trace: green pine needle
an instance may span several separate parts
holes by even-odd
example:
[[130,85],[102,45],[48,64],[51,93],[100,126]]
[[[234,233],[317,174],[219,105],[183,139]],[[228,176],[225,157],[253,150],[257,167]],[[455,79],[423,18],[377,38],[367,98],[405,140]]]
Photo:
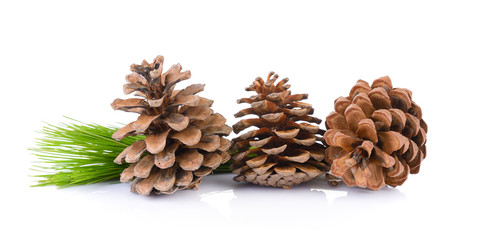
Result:
[[[40,178],[34,186],[43,186],[54,185],[61,188],[78,185],[82,185],[109,181],[118,182],[120,173],[130,165],[126,163],[119,165],[112,161],[128,146],[136,141],[144,139],[144,136],[127,137],[120,141],[113,140],[111,136],[119,127],[111,126],[103,126],[96,124],[86,124],[70,118],[64,117],[75,123],[61,123],[57,125],[47,124],[42,130],[43,137],[37,140],[35,148],[29,149],[38,157],[39,161],[33,166],[33,170],[40,172],[32,177]],[[230,162],[220,166],[213,173],[221,173],[232,172],[229,168]]]

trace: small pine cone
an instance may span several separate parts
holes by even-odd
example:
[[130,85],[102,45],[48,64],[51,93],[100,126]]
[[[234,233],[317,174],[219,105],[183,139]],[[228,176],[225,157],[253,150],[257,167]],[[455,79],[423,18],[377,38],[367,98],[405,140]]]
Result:
[[401,185],[405,182],[409,174],[418,174],[422,160],[426,157],[426,141],[427,125],[423,119],[421,108],[412,99],[412,93],[409,89],[393,88],[390,78],[386,76],[374,81],[371,88],[367,82],[361,80],[352,88],[348,97],[341,97],[335,100],[335,110],[326,119],[326,125],[328,130],[324,136],[328,146],[325,156],[326,161],[332,164],[331,174],[341,178],[349,186],[357,186],[374,190],[378,190],[387,185],[394,187]]
[[230,159],[228,149],[232,143],[223,137],[229,135],[233,129],[225,124],[225,118],[211,109],[212,102],[214,101],[194,95],[204,89],[204,84],[193,84],[181,90],[174,90],[174,86],[179,82],[190,78],[190,71],[181,72],[182,68],[180,64],[173,65],[167,72],[163,73],[163,57],[158,55],[150,65],[145,59],[141,65],[131,64],[132,73],[126,76],[127,83],[124,87],[124,94],[134,93],[140,98],[117,99],[110,105],[116,110],[139,113],[138,119],[115,132],[112,137],[118,141],[129,135],[146,135],[145,140],[135,142],[124,150],[113,162],[121,165],[124,161],[132,164],[121,173],[121,182],[128,182],[133,180],[131,191],[144,195],[148,195],[153,191],[158,194],[171,194],[178,190],[194,188],[201,182],[201,178],[209,174],[221,164]]
[[258,129],[247,132],[232,140],[233,144],[231,150],[237,152],[233,157],[232,171],[236,174],[235,181],[245,181],[264,186],[268,186],[288,188],[321,175],[329,170],[329,165],[324,160],[325,147],[320,142],[323,138],[316,135],[325,133],[317,126],[306,122],[319,124],[322,120],[309,116],[314,111],[311,105],[299,101],[307,98],[308,94],[297,94],[291,95],[287,82],[288,78],[283,79],[274,85],[279,75],[270,72],[265,83],[259,76],[246,91],[254,91],[258,94],[248,98],[239,99],[237,103],[248,103],[252,106],[239,112],[234,117],[240,117],[251,114],[260,118],[242,119],[233,126],[234,133],[238,133],[249,127],[254,126]]

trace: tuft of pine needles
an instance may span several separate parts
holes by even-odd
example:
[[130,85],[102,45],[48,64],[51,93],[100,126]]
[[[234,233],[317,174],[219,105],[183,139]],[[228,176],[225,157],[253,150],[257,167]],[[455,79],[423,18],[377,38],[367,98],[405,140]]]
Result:
[[[65,117],[72,123],[61,123],[57,125],[47,124],[43,127],[42,131],[43,137],[37,140],[36,147],[30,149],[39,159],[35,164],[32,169],[40,173],[32,177],[40,178],[34,186],[43,186],[54,185],[61,188],[78,185],[82,185],[109,181],[118,182],[120,173],[130,165],[126,163],[119,165],[112,161],[128,146],[136,141],[144,139],[144,136],[139,136],[127,137],[120,141],[115,140],[110,136],[120,127],[114,126],[104,126],[92,123],[86,124],[71,118]],[[231,171],[228,166],[230,162],[222,165],[213,172],[218,173],[226,173]]]
[[35,148],[29,149],[38,157],[39,161],[33,166],[33,170],[38,171],[38,175],[32,177],[41,178],[35,186],[40,186],[55,185],[61,188],[77,185],[81,185],[120,179],[119,175],[129,164],[116,165],[113,161],[117,155],[129,145],[144,138],[140,136],[126,138],[121,141],[117,141],[111,138],[112,135],[117,128],[112,126],[107,127],[96,124],[86,124],[70,118],[67,118],[75,123],[61,123],[57,125],[47,124],[43,127],[42,131],[43,137],[37,140]]

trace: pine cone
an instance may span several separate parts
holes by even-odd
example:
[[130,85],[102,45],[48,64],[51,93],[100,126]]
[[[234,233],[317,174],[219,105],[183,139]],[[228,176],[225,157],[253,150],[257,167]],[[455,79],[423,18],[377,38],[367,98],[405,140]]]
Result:
[[[259,76],[246,91],[254,91],[258,94],[251,97],[239,99],[237,103],[248,103],[252,106],[239,112],[234,117],[240,117],[250,114],[256,115],[260,118],[244,119],[233,125],[234,132],[238,133],[249,127],[254,126],[260,128],[243,134],[233,140],[232,150],[237,152],[232,158],[233,162],[232,166],[233,172],[238,175],[233,179],[240,182],[245,181],[264,186],[268,186],[288,188],[306,181],[323,174],[329,170],[329,166],[323,161],[325,148],[319,141],[323,139],[315,134],[321,134],[325,133],[317,126],[306,122],[319,124],[322,120],[309,116],[314,110],[311,105],[299,101],[307,98],[308,94],[296,94],[292,95],[289,89],[290,85],[286,85],[288,78],[283,79],[275,85],[278,75],[270,72],[265,83]],[[301,121],[306,123],[297,123]]]
[[423,119],[421,108],[412,99],[412,93],[409,89],[393,88],[390,78],[386,76],[374,81],[371,88],[367,82],[361,80],[352,88],[348,97],[341,97],[335,100],[335,110],[326,119],[326,125],[328,130],[324,136],[326,141],[330,146],[326,151],[325,157],[327,162],[332,163],[331,174],[341,177],[348,186],[357,186],[374,190],[378,190],[386,185],[394,187],[401,185],[405,182],[409,174],[418,174],[422,160],[426,157],[426,141],[427,125]]
[[112,137],[118,141],[129,135],[146,135],[145,140],[135,142],[124,150],[113,162],[120,164],[124,162],[132,163],[121,175],[121,182],[128,182],[134,179],[131,188],[131,192],[137,192],[142,195],[148,195],[152,192],[170,194],[177,190],[195,188],[201,182],[201,178],[209,174],[222,163],[226,162],[230,157],[228,150],[231,142],[223,137],[229,134],[233,130],[225,124],[225,118],[211,109],[213,101],[194,95],[204,89],[204,84],[193,84],[181,90],[174,90],[174,86],[179,82],[190,78],[190,71],[181,72],[182,68],[180,64],[173,65],[167,72],[163,73],[163,57],[158,55],[150,65],[145,59],[141,65],[131,64],[132,73],[126,76],[127,84],[124,85],[124,94],[134,93],[141,98],[117,99],[110,105],[116,110],[139,113],[138,119],[115,132]]

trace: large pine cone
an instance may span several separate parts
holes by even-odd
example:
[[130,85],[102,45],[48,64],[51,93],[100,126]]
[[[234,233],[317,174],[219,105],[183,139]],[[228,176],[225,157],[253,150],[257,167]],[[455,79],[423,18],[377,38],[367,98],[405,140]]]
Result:
[[374,81],[371,88],[367,82],[361,80],[352,88],[348,97],[341,97],[335,100],[335,110],[325,119],[328,130],[324,136],[326,141],[330,146],[326,151],[325,157],[327,162],[332,163],[331,172],[334,176],[341,177],[348,186],[356,186],[377,190],[387,185],[394,187],[401,185],[405,182],[409,174],[415,174],[419,172],[421,162],[426,156],[426,141],[427,125],[423,119],[421,108],[412,99],[412,92],[407,89],[399,88],[393,88],[390,78],[386,76]]
[[134,179],[131,190],[142,195],[148,195],[152,192],[170,194],[177,190],[197,187],[202,177],[209,174],[222,163],[226,162],[230,157],[228,150],[231,142],[223,137],[229,134],[233,130],[225,124],[225,118],[211,109],[213,101],[194,95],[204,89],[204,84],[193,84],[181,90],[174,90],[174,86],[179,82],[190,78],[190,71],[181,72],[182,68],[180,64],[173,65],[167,72],[163,73],[163,57],[158,55],[150,65],[145,59],[141,65],[131,64],[132,73],[126,76],[127,84],[123,85],[125,94],[135,93],[141,98],[117,99],[110,105],[116,110],[139,113],[138,119],[115,132],[112,137],[117,140],[132,135],[146,135],[145,140],[135,142],[124,150],[113,162],[120,164],[124,162],[132,163],[121,175],[121,182],[128,182]]
[[233,180],[240,181],[246,181],[264,186],[268,186],[288,188],[306,181],[323,174],[329,170],[329,166],[323,161],[325,148],[319,141],[323,139],[315,134],[325,133],[317,126],[306,122],[319,124],[322,120],[308,115],[314,112],[312,105],[298,101],[308,98],[308,94],[296,94],[292,95],[287,84],[288,79],[286,78],[274,84],[279,76],[271,72],[265,82],[259,76],[250,87],[246,88],[247,91],[254,91],[258,94],[248,98],[239,99],[237,103],[248,103],[252,106],[239,112],[234,117],[240,117],[250,114],[256,115],[260,118],[243,119],[233,126],[234,133],[238,133],[247,128],[253,126],[259,129],[247,132],[234,139],[231,150],[237,153],[232,157],[233,161],[232,167],[233,171],[237,175]]

